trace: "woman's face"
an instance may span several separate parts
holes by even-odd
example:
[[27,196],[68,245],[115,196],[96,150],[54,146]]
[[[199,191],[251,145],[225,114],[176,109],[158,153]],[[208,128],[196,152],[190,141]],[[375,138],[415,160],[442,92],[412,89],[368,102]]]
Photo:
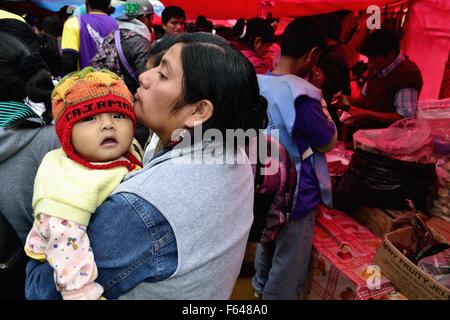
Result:
[[165,146],[171,139],[172,133],[177,129],[186,128],[189,119],[193,112],[194,106],[188,105],[183,107],[176,112],[171,112],[176,103],[182,98],[182,91],[183,69],[180,56],[182,44],[178,43],[171,47],[163,57],[160,65],[139,75],[140,85],[135,96],[135,111],[137,119],[143,124],[153,130],[160,138]]

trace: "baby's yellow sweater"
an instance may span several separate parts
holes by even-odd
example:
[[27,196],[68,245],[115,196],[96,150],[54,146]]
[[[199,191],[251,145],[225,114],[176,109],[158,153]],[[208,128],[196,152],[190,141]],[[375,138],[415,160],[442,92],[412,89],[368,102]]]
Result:
[[52,216],[71,221],[87,226],[89,222],[91,215],[95,210],[110,194],[121,181],[128,172],[126,167],[116,167],[108,169],[90,169],[79,164],[68,158],[65,152],[60,148],[47,153],[43,159],[39,168],[35,179],[33,200],[32,204],[36,218],[42,213]]

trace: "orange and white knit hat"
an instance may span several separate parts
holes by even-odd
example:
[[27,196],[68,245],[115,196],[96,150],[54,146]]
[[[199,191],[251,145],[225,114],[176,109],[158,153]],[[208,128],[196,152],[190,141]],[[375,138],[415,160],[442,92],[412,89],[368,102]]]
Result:
[[134,127],[136,127],[136,119],[134,111],[132,95],[121,78],[115,74],[107,70],[95,70],[91,67],[87,67],[80,71],[71,73],[62,79],[55,88],[52,93],[52,113],[56,127],[56,131],[62,147],[69,158],[89,168],[98,169],[105,169],[118,166],[126,166],[131,170],[141,163],[129,151],[124,156],[130,161],[118,161],[106,164],[94,164],[82,158],[74,149],[71,142],[71,136],[73,125],[77,122],[85,118],[101,113],[119,113],[123,114],[133,121]]

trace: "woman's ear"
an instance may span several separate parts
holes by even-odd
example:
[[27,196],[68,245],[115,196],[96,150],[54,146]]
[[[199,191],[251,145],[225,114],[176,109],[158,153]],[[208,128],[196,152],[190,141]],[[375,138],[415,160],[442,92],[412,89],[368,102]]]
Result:
[[263,44],[262,39],[262,37],[258,36],[256,36],[253,41],[252,46],[253,44],[253,48],[255,51],[259,49],[259,47]]
[[189,116],[186,120],[184,125],[188,128],[192,128],[196,125],[200,123],[204,123],[209,120],[212,116],[213,115],[214,107],[211,101],[206,99],[204,99],[194,104],[191,112]]

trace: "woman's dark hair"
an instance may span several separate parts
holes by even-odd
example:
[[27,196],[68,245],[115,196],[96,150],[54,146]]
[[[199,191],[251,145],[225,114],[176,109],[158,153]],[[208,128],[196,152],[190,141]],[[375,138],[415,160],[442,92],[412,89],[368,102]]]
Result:
[[0,32],[0,43],[3,43],[0,47],[0,101],[14,101],[21,102],[27,97],[34,102],[40,102],[44,103],[46,107],[46,111],[43,116],[47,123],[51,123],[51,93],[54,87],[51,76],[44,63],[41,56],[37,52],[32,53],[25,44],[11,35]]
[[176,36],[168,34],[168,35],[163,36],[160,40],[154,43],[151,47],[148,54],[149,60],[151,59],[153,63],[153,67],[155,67],[159,65],[161,61],[162,57],[169,48],[174,44],[176,40]]
[[240,52],[232,48],[224,38],[208,33],[199,32],[190,34],[181,34],[176,37],[175,43],[182,43],[181,58],[183,69],[183,85],[181,98],[172,111],[176,112],[185,105],[195,103],[204,99],[210,100],[214,106],[213,116],[202,126],[203,131],[210,129],[219,129],[224,135],[227,129],[256,129],[265,128],[267,124],[267,101],[260,94],[256,74],[252,65]]
[[243,39],[246,44],[253,50],[253,43],[256,37],[261,37],[263,43],[274,43],[274,30],[268,21],[262,18],[258,17],[257,18],[253,18],[247,21],[247,27],[245,35]]

